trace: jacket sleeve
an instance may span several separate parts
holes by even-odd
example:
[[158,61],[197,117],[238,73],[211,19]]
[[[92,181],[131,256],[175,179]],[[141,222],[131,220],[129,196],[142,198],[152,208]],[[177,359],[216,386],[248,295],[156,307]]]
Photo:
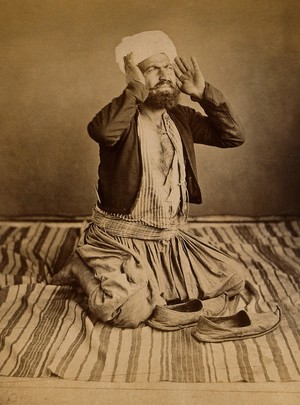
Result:
[[191,110],[189,120],[193,136],[194,143],[199,143],[224,148],[236,147],[244,143],[245,140],[244,131],[241,124],[221,92],[208,83],[206,83],[205,90],[202,98],[198,99],[192,98],[192,100],[198,102],[204,110],[207,116],[204,116],[194,110]]
[[136,81],[132,81],[127,86],[123,92],[119,97],[115,98],[98,113],[88,125],[88,132],[91,138],[101,145],[112,146],[118,142],[129,127],[133,119],[137,109],[137,105],[145,100],[148,95],[148,88],[143,84]]

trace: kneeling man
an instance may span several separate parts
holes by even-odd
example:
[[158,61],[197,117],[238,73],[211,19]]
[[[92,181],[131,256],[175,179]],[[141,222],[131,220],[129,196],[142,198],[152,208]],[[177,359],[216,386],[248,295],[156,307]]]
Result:
[[[156,305],[162,306],[195,298],[209,299],[226,293],[229,297],[237,294],[244,288],[244,277],[242,267],[229,256],[182,229],[187,219],[188,203],[201,204],[201,194],[198,182],[194,144],[203,144],[224,148],[240,146],[245,139],[240,124],[221,92],[205,81],[195,58],[188,60],[177,56],[175,47],[169,37],[160,31],[150,31],[124,38],[116,49],[116,59],[125,75],[127,84],[121,95],[115,98],[99,112],[88,125],[88,134],[99,144],[100,156],[98,190],[98,200],[93,212],[92,222],[84,232],[79,245],[64,267],[53,279],[54,284],[67,284],[74,281],[82,287],[88,297],[90,311],[100,320],[121,327],[136,327],[150,317]],[[179,104],[178,99],[181,92],[188,95],[205,110],[206,116],[189,107]]]

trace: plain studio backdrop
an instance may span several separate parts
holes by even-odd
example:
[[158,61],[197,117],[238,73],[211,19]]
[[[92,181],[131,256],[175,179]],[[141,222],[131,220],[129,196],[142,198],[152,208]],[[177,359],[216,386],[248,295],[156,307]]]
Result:
[[[221,89],[239,116],[247,135],[247,142],[240,148],[224,150],[205,146],[196,146],[199,178],[203,194],[203,205],[190,207],[190,215],[240,215],[255,216],[300,214],[299,193],[299,82],[299,2],[295,0],[126,0],[0,0],[1,33],[1,137],[0,168],[1,172],[0,217],[37,216],[80,216],[89,215],[96,200],[94,185],[97,181],[98,147],[87,135],[86,126],[95,114],[114,97],[119,95],[125,87],[125,79],[114,60],[114,49],[122,37],[146,30],[163,29],[173,40],[180,56],[196,56],[207,81]],[[181,102],[199,109],[197,105],[183,95]]]

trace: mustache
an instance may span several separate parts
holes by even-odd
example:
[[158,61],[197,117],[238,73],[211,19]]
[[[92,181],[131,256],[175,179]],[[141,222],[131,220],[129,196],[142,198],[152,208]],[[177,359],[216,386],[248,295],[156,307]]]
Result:
[[154,90],[160,88],[162,86],[167,84],[168,85],[172,88],[175,89],[175,87],[173,83],[171,82],[173,81],[167,80],[162,80],[158,82],[154,87],[150,88],[150,90]]

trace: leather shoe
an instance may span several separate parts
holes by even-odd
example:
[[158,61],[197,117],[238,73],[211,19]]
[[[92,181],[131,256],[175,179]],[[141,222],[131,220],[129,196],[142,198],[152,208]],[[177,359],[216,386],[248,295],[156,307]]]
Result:
[[226,310],[228,303],[228,296],[225,294],[218,297],[202,301],[198,299],[192,299],[182,303],[173,305],[157,306],[155,308],[150,319],[148,319],[147,324],[155,329],[171,331],[189,327],[196,326],[201,315],[221,315]]
[[244,310],[241,310],[234,315],[221,317],[210,317],[200,316],[196,327],[192,332],[192,336],[197,340],[203,342],[218,343],[228,341],[259,337],[266,334],[274,330],[278,325],[281,319],[281,311],[278,306],[276,312],[256,313],[251,314]]

